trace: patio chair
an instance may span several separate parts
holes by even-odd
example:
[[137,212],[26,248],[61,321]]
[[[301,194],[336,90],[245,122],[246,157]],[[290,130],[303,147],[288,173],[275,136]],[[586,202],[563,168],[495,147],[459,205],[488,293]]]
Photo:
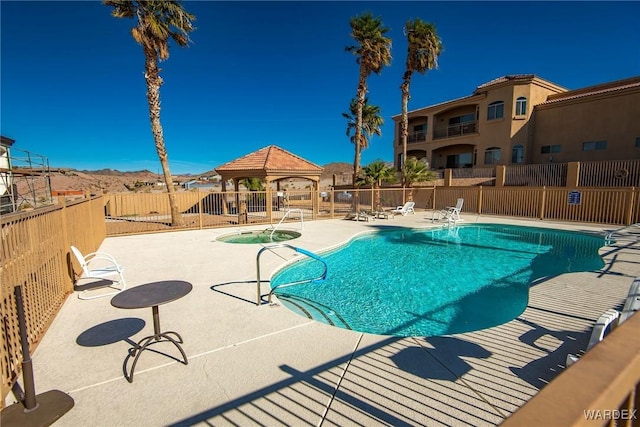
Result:
[[415,207],[415,202],[411,201],[405,203],[404,206],[399,206],[395,209],[391,210],[392,215],[392,219],[395,215],[399,214],[405,217],[408,213],[415,214],[414,205]]
[[[605,334],[614,329],[618,325],[619,313],[617,310],[610,309],[603,313],[599,318],[594,326],[590,339],[587,346],[586,351],[590,350],[594,346],[604,338]],[[578,361],[578,355],[568,354],[566,360],[565,366],[568,367]]]
[[619,323],[623,322],[633,315],[635,312],[640,310],[640,277],[638,277],[632,282],[622,310],[620,316]]
[[[634,314],[635,312],[640,310],[640,277],[637,277],[632,283],[625,301],[622,311],[618,312],[617,310],[611,309],[607,310],[598,320],[594,326],[586,351],[590,349],[598,343],[603,340],[606,334],[614,329]],[[572,354],[568,354],[566,360],[566,367],[570,366],[578,360],[578,356]]]
[[434,211],[432,218],[432,222],[436,221],[445,220],[448,222],[454,222],[461,221],[460,214],[464,202],[464,198],[458,198],[457,201],[456,206],[452,207],[447,207],[439,211]]
[[[76,290],[82,290],[78,297],[80,299],[93,299],[117,294],[126,288],[126,283],[123,274],[124,267],[118,264],[113,256],[104,252],[93,252],[84,256],[75,246],[71,246],[71,251],[82,268],[82,272],[81,276],[77,278],[75,284]],[[88,292],[97,288],[104,288],[106,287],[110,288],[116,291],[105,293],[101,293],[94,295],[86,296]],[[77,285],[80,280],[90,280],[91,282],[84,285]]]

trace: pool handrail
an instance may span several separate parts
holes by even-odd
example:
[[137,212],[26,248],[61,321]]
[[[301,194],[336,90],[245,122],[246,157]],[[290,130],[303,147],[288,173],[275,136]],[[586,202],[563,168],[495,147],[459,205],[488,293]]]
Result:
[[[605,239],[608,245],[610,241],[621,240],[638,240],[640,237],[640,235],[637,233],[630,232],[628,237],[621,233],[630,229],[636,229],[640,228],[640,223],[635,223],[630,225],[629,225],[613,230],[606,234]],[[619,237],[615,237],[617,234]]]
[[304,227],[304,225],[303,221],[304,215],[302,209],[298,208],[294,208],[296,209],[288,209],[278,223],[273,229],[270,235],[270,239],[272,240],[273,239],[273,235],[282,223],[290,213],[294,211],[298,211],[300,213],[301,229],[302,231]]
[[322,263],[324,267],[323,273],[318,278],[309,279],[288,283],[284,283],[272,288],[268,295],[268,302],[271,303],[271,297],[276,288],[284,287],[306,283],[316,282],[320,282],[326,279],[328,268],[326,261],[321,257],[307,250],[284,243],[266,246],[265,246],[259,250],[256,258],[257,276],[257,298],[256,305],[261,305],[261,297],[260,288],[261,284],[260,263],[260,255],[266,250],[282,247],[288,248],[314,259]]

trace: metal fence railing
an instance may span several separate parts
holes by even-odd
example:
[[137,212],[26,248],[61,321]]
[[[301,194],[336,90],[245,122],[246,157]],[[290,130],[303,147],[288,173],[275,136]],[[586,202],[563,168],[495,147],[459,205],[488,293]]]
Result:
[[640,160],[621,160],[619,161],[603,161],[581,162],[580,166],[579,185],[587,187],[640,187]]
[[547,164],[513,165],[506,167],[505,180],[504,186],[545,186],[562,187],[566,186],[567,178],[567,163],[549,163]]

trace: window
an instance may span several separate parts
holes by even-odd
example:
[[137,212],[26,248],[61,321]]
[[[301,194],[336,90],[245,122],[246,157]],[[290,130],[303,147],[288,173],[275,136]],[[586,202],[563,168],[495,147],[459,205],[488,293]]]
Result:
[[526,115],[527,101],[528,100],[524,97],[518,97],[516,101],[515,108],[515,115],[517,116]]
[[499,164],[500,159],[501,155],[501,149],[497,147],[491,147],[485,150],[485,162],[483,162],[487,165],[492,165]]
[[425,132],[427,131],[427,125],[425,122],[424,124],[414,125],[413,127],[413,131],[414,133]]
[[541,147],[541,154],[557,153],[561,152],[561,145],[557,144],[559,145],[546,145]]
[[524,147],[521,145],[517,145],[513,147],[512,152],[512,157],[511,162],[514,164],[519,164],[523,163],[524,159]]
[[504,102],[502,101],[495,101],[497,102],[492,102],[488,107],[487,120],[493,120],[501,118],[504,116]]
[[636,148],[640,148],[640,137],[637,137],[635,141],[635,146]]
[[449,155],[447,155],[446,164],[446,168],[452,169],[457,168],[472,168],[472,153],[468,153],[464,153]]
[[408,142],[416,142],[425,141],[426,139],[427,128],[427,124],[426,123],[422,124],[414,125],[413,128],[412,132],[409,134],[408,138]]
[[449,119],[449,125],[453,125],[463,123],[472,122],[475,120],[474,113],[470,113],[461,116],[453,117]]
[[605,150],[607,147],[607,141],[591,141],[589,142],[585,142],[584,141],[582,150],[585,151],[601,150]]

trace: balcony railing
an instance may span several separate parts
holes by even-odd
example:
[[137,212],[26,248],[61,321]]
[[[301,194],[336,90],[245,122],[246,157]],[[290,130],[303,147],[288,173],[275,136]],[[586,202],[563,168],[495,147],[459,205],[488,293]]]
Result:
[[438,139],[461,136],[469,134],[477,133],[477,121],[471,121],[450,125],[445,127],[439,128],[434,129],[434,133],[433,138]]
[[415,132],[408,135],[407,142],[410,143],[417,143],[426,141],[426,132],[422,131],[418,132]]
[[[407,142],[408,144],[424,142],[426,141],[426,135],[427,137],[426,131],[418,131],[420,132],[415,132],[408,134],[407,138]],[[402,139],[401,137],[397,139],[397,143],[400,147],[402,144]]]

